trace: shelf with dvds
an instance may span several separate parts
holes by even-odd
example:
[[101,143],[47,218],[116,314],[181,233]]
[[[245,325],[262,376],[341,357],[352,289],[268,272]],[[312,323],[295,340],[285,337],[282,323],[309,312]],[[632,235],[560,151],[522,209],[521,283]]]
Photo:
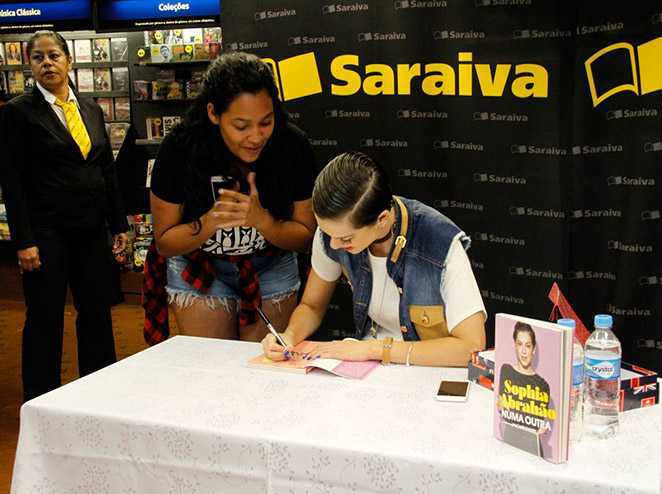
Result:
[[[82,97],[97,99],[125,100],[120,102],[120,112],[129,113],[124,119],[130,122],[130,78],[128,62],[128,43],[126,33],[108,33],[102,35],[93,31],[63,32],[72,60],[72,67],[69,73],[70,78]],[[7,34],[0,37],[0,99],[9,100],[31,89],[35,85],[30,66],[27,62],[27,42],[32,34]],[[106,117],[107,111],[103,110],[106,121],[113,120]]]
[[179,29],[128,33],[129,61],[131,76],[131,93],[132,119],[137,135],[135,142],[137,160],[136,164],[135,193],[141,206],[140,213],[149,213],[149,171],[164,138],[181,119],[198,93],[204,73],[212,59],[221,51],[221,29],[217,27],[204,28]]

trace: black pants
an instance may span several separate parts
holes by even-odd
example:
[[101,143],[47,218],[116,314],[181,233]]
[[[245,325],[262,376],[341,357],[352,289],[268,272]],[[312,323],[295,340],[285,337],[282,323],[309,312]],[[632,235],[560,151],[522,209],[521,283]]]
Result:
[[74,305],[77,312],[76,325],[79,371],[81,377],[117,361],[115,350],[109,299],[109,246],[107,228],[103,224],[93,228],[57,228],[51,229],[35,228],[33,232],[38,247],[41,264],[40,270],[23,273],[23,286],[27,310],[22,343],[22,374],[25,401],[60,387],[65,302],[68,284],[73,295]]

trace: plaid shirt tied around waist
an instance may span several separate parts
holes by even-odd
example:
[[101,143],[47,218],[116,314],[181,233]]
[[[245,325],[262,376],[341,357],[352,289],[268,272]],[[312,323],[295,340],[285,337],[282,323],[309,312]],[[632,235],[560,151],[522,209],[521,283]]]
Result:
[[[212,257],[235,263],[240,299],[238,316],[240,325],[248,325],[257,322],[259,318],[256,308],[260,306],[262,297],[257,273],[251,261],[252,257],[274,257],[287,252],[274,246],[270,246],[265,249],[246,255],[216,255],[198,249],[189,254],[189,263],[181,275],[183,279],[202,294],[208,293],[215,278],[215,270]],[[166,290],[167,278],[167,266],[166,259],[158,254],[154,240],[149,246],[144,265],[144,274],[142,300],[142,305],[145,310],[144,337],[149,346],[168,339],[170,332],[168,317],[168,303]]]

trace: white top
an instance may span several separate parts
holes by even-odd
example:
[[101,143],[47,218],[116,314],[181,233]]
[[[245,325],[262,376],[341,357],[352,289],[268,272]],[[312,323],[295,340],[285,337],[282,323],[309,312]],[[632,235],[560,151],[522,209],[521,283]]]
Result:
[[[453,240],[447,258],[446,272],[440,288],[441,295],[446,304],[445,312],[449,333],[460,322],[477,312],[482,312],[486,320],[486,310],[467,255],[460,240],[461,232]],[[369,252],[370,265],[373,275],[372,292],[368,314],[371,319],[379,325],[377,339],[382,339],[386,336],[391,336],[396,340],[402,340],[398,310],[400,297],[394,280],[387,276],[386,267],[387,258],[374,256]],[[325,254],[319,228],[313,239],[312,256],[312,267],[321,278],[327,281],[336,281],[342,273],[341,266]],[[372,339],[369,334],[363,339]]]

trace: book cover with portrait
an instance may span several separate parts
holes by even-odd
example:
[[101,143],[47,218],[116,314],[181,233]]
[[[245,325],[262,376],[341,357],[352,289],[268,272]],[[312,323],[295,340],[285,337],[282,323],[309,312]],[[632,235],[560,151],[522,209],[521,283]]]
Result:
[[11,65],[19,65],[23,63],[22,58],[22,48],[20,42],[5,42],[5,56],[6,64]]
[[567,461],[569,443],[570,397],[572,369],[572,346],[574,333],[572,329],[549,322],[501,313],[496,315],[495,334],[495,391],[493,432],[495,437],[517,448],[555,463]]
[[93,61],[98,62],[103,62],[110,61],[110,39],[106,38],[96,38],[92,40],[92,51]]

